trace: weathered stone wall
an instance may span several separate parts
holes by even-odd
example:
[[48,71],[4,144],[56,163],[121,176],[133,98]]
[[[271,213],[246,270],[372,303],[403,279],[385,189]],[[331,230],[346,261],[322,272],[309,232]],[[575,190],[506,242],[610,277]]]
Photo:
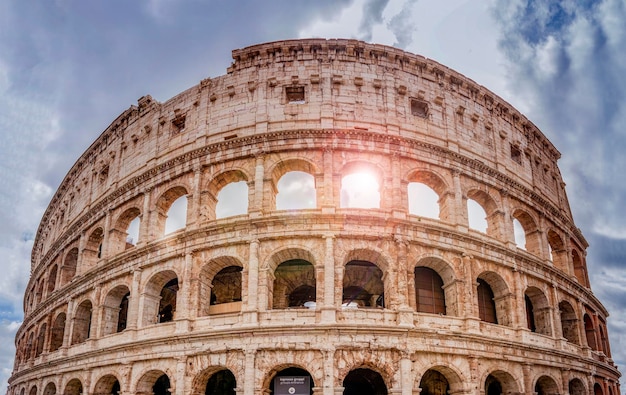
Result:
[[[204,393],[210,379],[226,369],[234,376],[238,393],[249,395],[267,392],[274,376],[295,367],[310,375],[316,394],[341,394],[350,374],[365,369],[381,378],[387,391],[401,394],[430,393],[435,381],[446,380],[449,393],[492,394],[494,380],[503,392],[619,394],[618,372],[611,359],[606,330],[607,311],[590,291],[585,260],[586,241],[572,220],[557,162],[560,154],[532,123],[492,92],[436,62],[392,48],[355,41],[315,39],[269,43],[233,51],[234,61],[226,75],[207,80],[162,104],[146,96],[118,117],[79,159],[63,181],[43,217],[32,254],[32,275],[25,297],[25,320],[16,337],[17,355],[9,393],[150,393],[165,374],[173,394]],[[279,211],[276,207],[279,179],[293,170],[310,174],[315,181],[315,208]],[[380,207],[371,209],[345,208],[341,203],[342,177],[362,168],[374,175],[379,183]],[[216,210],[223,187],[243,180],[247,186],[248,208],[238,215],[218,218]],[[438,195],[439,218],[427,218],[409,210],[410,183],[425,184]],[[185,228],[164,234],[171,205],[182,197],[187,203]],[[479,203],[487,216],[487,231],[474,230],[468,219],[468,200]],[[433,291],[420,288],[416,268],[428,268],[441,282]],[[423,308],[433,298],[442,300],[446,309],[433,315]],[[514,220],[524,228],[526,246],[516,245]],[[126,240],[132,220],[140,221],[138,240]]]

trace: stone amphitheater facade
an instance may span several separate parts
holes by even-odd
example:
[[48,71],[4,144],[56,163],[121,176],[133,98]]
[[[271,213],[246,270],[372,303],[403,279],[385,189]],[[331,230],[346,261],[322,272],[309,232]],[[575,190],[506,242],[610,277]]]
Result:
[[[225,75],[207,79],[161,104],[147,95],[115,119],[69,170],[43,216],[32,251],[32,274],[24,299],[25,319],[16,336],[17,354],[7,394],[278,394],[276,377],[306,377],[312,394],[495,395],[502,393],[523,394],[619,395],[619,373],[611,358],[606,323],[608,312],[591,291],[586,268],[587,242],[573,221],[557,162],[560,154],[540,130],[508,103],[475,82],[437,62],[395,48],[350,40],[311,39],[267,43],[233,51],[234,60]],[[378,185],[368,183],[380,200],[366,207],[345,199],[345,176],[368,173]],[[308,198],[295,198],[288,209],[280,208],[281,180],[291,175],[310,183]],[[421,196],[412,187],[435,194],[435,214],[424,213]],[[185,214],[179,229],[168,231],[174,205]],[[470,205],[484,213],[486,227],[476,225]],[[244,203],[221,209],[237,198]]]

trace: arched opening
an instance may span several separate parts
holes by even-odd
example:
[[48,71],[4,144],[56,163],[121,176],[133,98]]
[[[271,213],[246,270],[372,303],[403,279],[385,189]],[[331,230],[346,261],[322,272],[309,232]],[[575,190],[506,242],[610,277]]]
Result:
[[136,216],[129,224],[127,230],[127,235],[125,240],[126,244],[125,245],[125,250],[136,246],[139,240],[139,236],[140,220],[139,216]]
[[83,386],[80,380],[76,379],[71,379],[67,384],[64,391],[64,395],[81,395],[83,392]]
[[381,308],[385,307],[384,293],[383,272],[374,264],[368,261],[354,260],[347,263],[345,267],[343,282],[343,287],[342,306],[345,308],[362,308],[369,307],[373,308],[377,307]]
[[56,395],[56,386],[54,383],[50,382],[45,387],[43,393],[43,395]]
[[277,183],[276,208],[278,210],[312,209],[317,208],[315,180],[313,175],[303,171],[290,171],[281,176]]
[[420,395],[448,395],[450,390],[450,386],[448,381],[446,377],[441,373],[432,369],[430,369],[425,372],[420,381],[420,388],[421,390]]
[[51,329],[50,350],[52,352],[57,350],[63,345],[63,341],[65,329],[66,319],[66,313],[59,313],[55,319],[53,325]]
[[388,393],[387,387],[382,376],[377,372],[367,368],[358,368],[350,371],[343,380],[344,395],[387,395]]
[[362,208],[366,209],[373,208],[380,208],[380,197],[381,178],[378,173],[366,165],[362,166],[352,165],[343,176],[341,181],[340,200],[340,208]]
[[37,395],[37,388],[38,387],[35,386],[31,387],[30,392],[29,390],[29,395]]
[[120,332],[126,328],[127,324],[128,305],[130,293],[128,287],[125,285],[119,285],[111,290],[107,295],[102,306],[103,327],[102,331],[103,335],[107,335]]
[[313,395],[313,389],[315,385],[312,376],[306,370],[296,367],[289,367],[277,372],[275,376],[269,381],[269,393],[277,395],[288,395],[292,394],[299,395]]
[[159,313],[159,323],[163,323],[173,321],[175,317],[177,294],[179,290],[178,282],[178,278],[174,278],[166,283],[162,289],[160,294]]
[[166,270],[153,275],[148,282],[142,295],[143,301],[143,307],[141,319],[141,325],[144,326],[158,323],[171,321],[175,318],[176,304],[176,294],[178,290],[178,278],[176,273],[171,270]]
[[47,331],[47,326],[44,322],[40,328],[39,333],[37,338],[36,347],[35,357],[39,356],[43,353],[44,349],[45,340]]
[[47,284],[47,295],[49,295],[55,290],[57,277],[57,272],[58,268],[56,264],[51,267],[48,277]]
[[497,378],[492,375],[489,375],[486,380],[485,383],[485,389],[484,391],[485,395],[501,395],[503,392],[502,384],[501,383]]
[[89,300],[85,300],[80,304],[76,310],[73,322],[72,339],[71,343],[72,345],[84,342],[90,337],[92,314],[92,304]]
[[537,395],[550,395],[559,393],[558,387],[555,381],[551,377],[547,376],[541,376],[536,382],[534,390]]
[[316,288],[315,269],[311,263],[302,259],[293,259],[281,263],[276,269],[274,273],[272,309],[282,309],[290,307],[305,307],[307,302],[316,302]]
[[26,360],[29,360],[33,358],[34,349],[35,345],[35,334],[32,332],[30,332],[27,343],[26,348]]
[[188,204],[188,200],[186,196],[181,196],[172,203],[166,215],[165,228],[164,234],[166,235],[186,227],[187,209]]
[[567,272],[567,255],[562,238],[554,231],[550,229],[547,234],[548,238],[548,242],[550,249],[550,260],[553,262],[554,266],[563,271]]
[[219,271],[213,278],[212,283],[212,287],[208,287],[207,292],[210,293],[210,303],[209,314],[219,314],[223,313],[236,312],[241,310],[242,292],[242,266],[228,266]]
[[595,383],[593,389],[594,387],[594,395],[604,395],[604,392],[602,387],[599,383]]
[[187,196],[187,191],[182,185],[168,190],[157,199],[156,206],[156,222],[153,227],[158,235],[166,235],[181,229],[185,228],[187,220],[187,207],[188,201]]
[[595,327],[591,318],[588,314],[585,314],[583,318],[584,320],[585,332],[586,336],[587,344],[593,351],[598,351],[598,347],[596,339],[596,334]]
[[61,273],[60,286],[63,286],[70,282],[73,277],[74,277],[76,273],[78,254],[78,248],[73,248],[66,254],[65,259],[61,268]]
[[479,312],[479,316],[480,320],[487,322],[496,324],[498,323],[494,298],[494,294],[492,289],[490,285],[484,280],[479,278],[477,281],[478,282],[477,291]]
[[425,267],[416,267],[414,271],[415,281],[416,308],[418,312],[446,315],[445,295],[443,287],[443,281],[437,272],[432,269]]
[[119,382],[117,378],[113,375],[106,375],[99,379],[94,388],[94,394],[103,395],[117,395],[121,392],[121,387]]
[[137,383],[137,386],[135,392],[137,394],[166,395],[170,395],[171,386],[169,378],[163,371],[157,370],[151,370],[143,375]]
[[526,312],[528,329],[537,333],[550,336],[552,335],[552,329],[550,311],[550,306],[544,293],[539,288],[533,287],[529,287],[525,293]]
[[236,182],[232,182],[224,186],[217,195],[217,201],[215,210],[216,214],[216,219],[224,218],[239,215],[247,214],[248,210],[248,204],[249,196],[247,181],[238,181]]
[[561,301],[559,304],[559,308],[562,331],[562,336],[568,341],[575,344],[580,344],[579,336],[578,321],[575,311],[569,302],[565,301]]
[[488,225],[487,219],[487,215],[485,209],[477,201],[472,199],[468,199],[467,202],[468,220],[469,228],[479,231],[483,233],[487,233]]
[[439,195],[429,186],[420,182],[409,182],[407,189],[409,214],[417,215],[428,218],[438,219],[440,218]]
[[514,218],[513,221],[513,225],[515,242],[517,247],[526,250],[526,233],[520,221],[516,218]]
[[589,283],[586,266],[578,251],[575,248],[572,252],[572,257],[574,272],[576,278],[579,283],[589,288]]
[[210,376],[207,383],[205,390],[205,395],[235,395],[236,383],[235,377],[231,371],[227,369],[225,369],[217,372]]
[[568,385],[569,391],[569,395],[585,395],[586,391],[585,387],[583,383],[580,379],[576,378],[575,378],[571,380],[570,380]]
[[600,316],[598,319],[599,323],[598,328],[601,349],[607,357],[611,358],[611,352],[610,352],[608,336],[605,322],[604,321]]
[[102,228],[96,228],[89,236],[85,247],[82,252],[82,270],[86,271],[94,267],[98,261],[102,256],[104,233]]
[[113,256],[126,250],[135,247],[139,241],[140,237],[139,230],[140,230],[141,212],[137,207],[131,207],[121,213],[115,222],[114,227],[110,230],[107,245],[107,254]]

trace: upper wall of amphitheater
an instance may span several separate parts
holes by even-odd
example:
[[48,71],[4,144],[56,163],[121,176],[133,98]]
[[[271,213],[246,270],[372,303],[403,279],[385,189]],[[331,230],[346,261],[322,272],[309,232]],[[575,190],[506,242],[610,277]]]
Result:
[[[433,153],[420,159],[426,163],[448,167],[458,164],[474,169],[472,177],[543,203],[542,212],[567,228],[584,249],[586,242],[574,225],[557,163],[560,154],[536,126],[500,97],[460,74],[434,61],[390,47],[349,40],[310,39],[267,43],[233,51],[233,62],[226,75],[206,79],[162,104],[146,95],[115,119],[74,164],[56,192],[42,219],[33,248],[33,267],[59,237],[89,221],[92,212],[109,210],[124,197],[130,198],[144,192],[141,188],[213,164],[273,151],[286,141],[292,141],[292,149],[335,149],[410,156],[415,148]],[[350,138],[364,140],[359,147],[338,141]],[[313,136],[298,133],[311,130],[325,131]]]

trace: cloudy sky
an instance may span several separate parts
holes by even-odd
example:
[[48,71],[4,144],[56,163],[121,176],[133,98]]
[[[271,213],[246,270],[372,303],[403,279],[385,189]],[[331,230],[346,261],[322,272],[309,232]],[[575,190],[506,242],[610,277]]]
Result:
[[30,250],[40,217],[61,180],[77,158],[114,118],[147,93],[162,102],[205,78],[223,75],[231,61],[231,50],[262,42],[303,37],[352,38],[395,46],[436,60],[483,84],[527,115],[563,153],[560,163],[576,222],[590,243],[588,262],[593,290],[610,312],[609,329],[614,360],[621,367],[626,366],[626,154],[626,3],[621,0],[349,0],[285,1],[175,0],[97,1],[75,0],[0,0],[0,224],[0,260],[4,274],[0,278],[0,393],[13,367],[13,336],[22,318],[22,299],[30,268]]

